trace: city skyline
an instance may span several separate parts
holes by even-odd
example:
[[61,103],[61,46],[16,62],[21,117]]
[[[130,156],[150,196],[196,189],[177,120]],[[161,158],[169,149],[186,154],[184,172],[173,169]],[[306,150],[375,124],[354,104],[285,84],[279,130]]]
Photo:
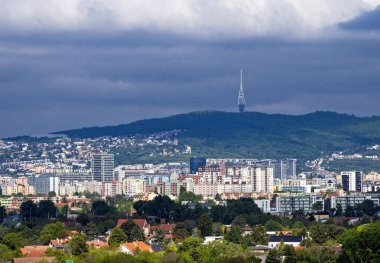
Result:
[[[166,116],[193,111],[210,110],[236,111],[236,82],[240,68],[244,69],[244,80],[255,88],[245,96],[249,103],[244,110],[270,113],[299,114],[322,110],[333,111],[361,116],[380,115],[377,103],[380,82],[378,58],[380,54],[378,18],[380,14],[379,1],[372,0],[335,2],[329,1],[305,4],[289,0],[278,4],[262,1],[253,3],[238,1],[231,5],[222,1],[200,5],[194,2],[185,2],[172,6],[165,2],[150,5],[146,2],[136,5],[114,1],[109,4],[69,2],[66,6],[53,1],[46,5],[40,3],[28,4],[23,1],[1,2],[5,15],[1,17],[0,52],[0,88],[2,95],[0,99],[0,137],[33,134],[41,134],[74,128],[120,124],[142,119]],[[160,15],[160,10],[166,10],[169,15],[165,21]],[[125,13],[137,13],[146,15],[123,17]],[[224,18],[217,23],[208,17]],[[13,10],[26,10],[19,13]],[[54,9],[55,16],[50,16]]]

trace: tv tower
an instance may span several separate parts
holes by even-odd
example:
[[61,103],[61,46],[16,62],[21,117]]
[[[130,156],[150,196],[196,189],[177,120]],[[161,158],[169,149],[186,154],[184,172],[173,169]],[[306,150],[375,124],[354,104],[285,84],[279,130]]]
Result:
[[239,92],[238,101],[239,112],[242,113],[245,111],[245,99],[243,87],[243,82],[242,69],[241,72],[241,80]]

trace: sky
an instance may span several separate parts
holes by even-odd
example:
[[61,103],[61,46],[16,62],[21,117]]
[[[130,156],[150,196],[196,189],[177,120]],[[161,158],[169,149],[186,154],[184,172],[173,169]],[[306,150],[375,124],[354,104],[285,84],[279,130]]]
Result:
[[246,110],[270,113],[303,114],[318,110],[333,111],[364,116],[380,115],[380,0],[210,0],[206,1],[196,0],[103,0],[0,0],[0,137],[46,133],[74,128],[120,124],[137,120],[203,110],[237,111],[237,99],[240,82],[240,69],[243,69],[243,81],[246,98]]

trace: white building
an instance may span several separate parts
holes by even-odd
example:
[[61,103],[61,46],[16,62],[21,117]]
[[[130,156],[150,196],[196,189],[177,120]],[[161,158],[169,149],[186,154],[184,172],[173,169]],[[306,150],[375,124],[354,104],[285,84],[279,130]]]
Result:
[[122,186],[123,194],[131,196],[138,194],[144,193],[146,188],[146,181],[142,179],[130,177],[128,177],[122,181]]
[[255,204],[264,212],[262,213],[266,213],[270,212],[270,200],[268,199],[256,199],[258,200],[254,200]]
[[344,171],[346,172],[341,172],[341,174],[343,190],[347,192],[362,192],[363,174],[362,172],[358,171]]
[[302,242],[302,236],[281,236],[273,235],[269,237],[269,239],[268,246],[271,248],[275,248],[279,246],[282,243],[286,245],[291,245],[294,247],[299,247],[301,242]]
[[354,195],[336,196],[332,196],[331,199],[331,208],[337,209],[338,205],[342,206],[341,207],[343,211],[344,210],[349,206],[354,207],[355,205],[363,203],[365,200],[369,200],[373,202],[374,202],[374,204],[378,206],[379,204],[379,199],[377,198],[373,198],[369,195],[364,195],[356,194]]

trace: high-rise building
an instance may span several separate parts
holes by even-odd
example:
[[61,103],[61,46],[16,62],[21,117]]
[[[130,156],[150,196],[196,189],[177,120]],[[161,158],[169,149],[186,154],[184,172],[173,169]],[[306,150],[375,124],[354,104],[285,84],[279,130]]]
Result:
[[344,191],[349,192],[362,192],[362,188],[363,176],[362,172],[358,171],[343,171],[345,172],[341,172],[342,182],[342,186]]
[[268,163],[269,166],[273,167],[274,178],[275,178],[283,180],[288,179],[296,179],[297,171],[297,159],[288,159],[284,160],[269,160]]
[[241,80],[238,99],[238,104],[239,112],[242,113],[245,111],[245,97],[243,88],[242,71],[241,69]]
[[196,174],[198,172],[198,168],[205,167],[206,165],[206,159],[202,157],[191,157],[190,160],[190,174]]
[[98,154],[93,154],[92,158],[91,169],[92,179],[93,181],[104,182],[112,182],[112,180],[114,180],[114,154],[100,153]]

